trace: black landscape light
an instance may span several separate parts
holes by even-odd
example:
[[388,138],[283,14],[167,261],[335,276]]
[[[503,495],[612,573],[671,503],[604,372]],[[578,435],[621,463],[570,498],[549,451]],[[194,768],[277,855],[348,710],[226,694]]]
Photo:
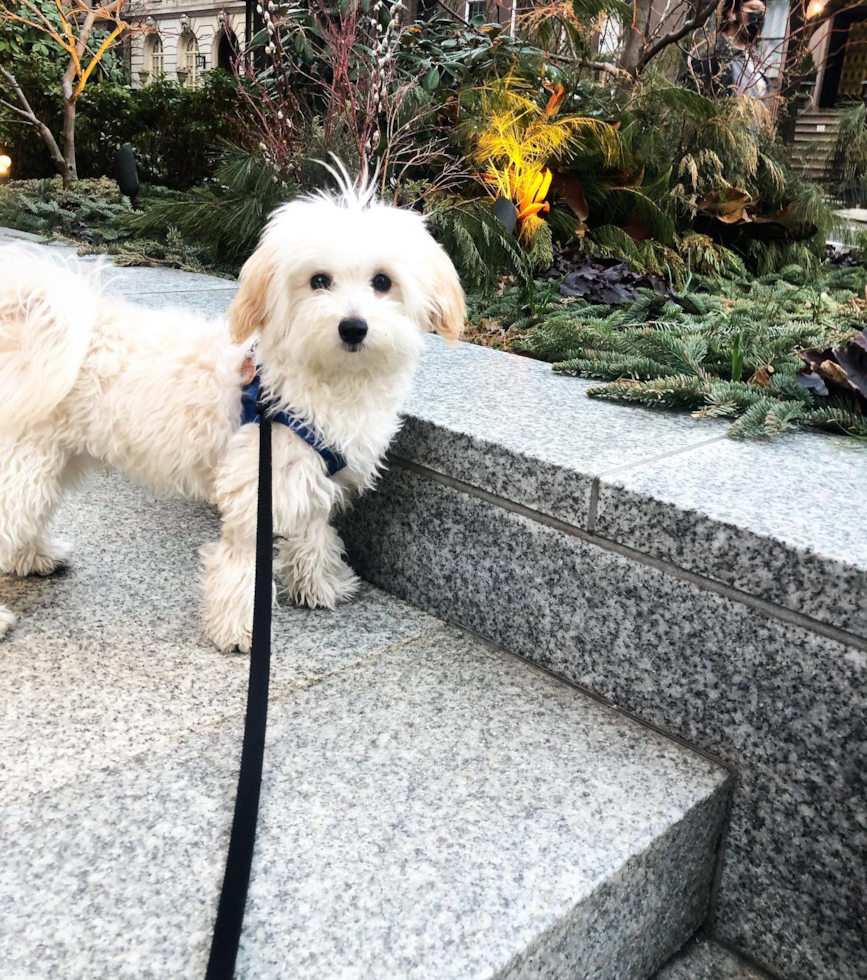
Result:
[[121,193],[129,197],[134,207],[136,197],[139,192],[140,187],[134,153],[131,143],[127,142],[122,145],[115,155],[115,177]]
[[494,203],[493,210],[494,215],[506,229],[510,233],[514,232],[517,222],[517,210],[512,202],[507,197],[499,196]]

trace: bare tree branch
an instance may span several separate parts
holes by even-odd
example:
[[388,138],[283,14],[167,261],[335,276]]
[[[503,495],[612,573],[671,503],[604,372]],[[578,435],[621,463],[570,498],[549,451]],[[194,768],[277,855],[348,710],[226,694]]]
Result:
[[29,122],[31,121],[32,117],[22,109],[3,99],[0,99],[0,104],[9,110],[19,115]]
[[685,20],[681,27],[664,35],[646,49],[638,61],[634,71],[635,76],[641,73],[650,61],[663,50],[702,26],[721,4],[722,0],[707,0],[705,4],[700,4],[694,8],[693,15]]
[[0,65],[0,73],[12,89],[21,107],[17,110],[4,100],[3,104],[14,110],[28,121],[31,126],[36,129],[45,143],[55,165],[65,178],[67,173],[67,163],[55,139],[48,126],[37,117],[14,75]]
[[619,80],[630,77],[628,72],[609,62],[596,62],[580,59],[575,62],[579,66],[594,70],[610,74],[615,78]]
[[[60,24],[58,29],[34,0],[0,0],[0,22],[20,23],[40,31],[51,39],[69,58],[60,82],[64,102],[61,136],[62,152],[46,124],[36,117],[17,81],[8,71],[0,69],[4,79],[11,86],[21,109],[8,102],[2,103],[35,128],[41,135],[48,148],[55,166],[67,184],[77,177],[75,142],[76,101],[106,53],[127,33],[151,31],[146,25],[135,25],[126,19],[123,9],[125,0],[54,0]],[[99,42],[92,47],[90,42],[98,23],[107,20],[113,24]]]

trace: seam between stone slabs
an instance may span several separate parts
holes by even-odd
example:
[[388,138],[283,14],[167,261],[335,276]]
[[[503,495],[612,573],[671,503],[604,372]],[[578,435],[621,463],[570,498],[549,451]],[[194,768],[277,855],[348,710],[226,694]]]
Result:
[[[152,755],[191,735],[200,735],[217,730],[230,721],[244,716],[246,709],[246,700],[242,707],[211,720],[171,733],[139,750],[111,762],[84,769],[35,793],[8,804],[0,804],[0,814],[8,806],[27,804],[43,796],[63,789],[81,780],[114,768],[125,767],[146,755]],[[434,625],[427,627],[414,636],[388,644],[340,668],[315,677],[286,682],[269,696],[268,704],[270,708],[294,696],[300,695],[348,671],[371,665],[385,655],[393,653],[442,631],[447,625],[443,620],[432,617]],[[136,668],[132,667],[133,673],[139,673]]]
[[720,936],[710,936],[709,939],[714,943],[722,948],[736,958],[742,961],[765,980],[784,980],[781,976],[770,969],[752,957],[742,950],[734,946]]
[[553,529],[667,574],[700,588],[748,606],[768,616],[808,630],[831,640],[867,653],[867,639],[816,620],[676,565],[576,526],[437,471],[427,466],[391,454],[387,457],[389,463],[447,487],[484,501],[504,510]]
[[705,927],[711,932],[715,929],[718,918],[718,906],[719,896],[722,886],[722,881],[728,855],[728,847],[736,792],[739,785],[738,771],[734,765],[730,765],[719,760],[730,773],[731,777],[728,796],[725,802],[723,821],[718,841],[714,864],[714,872],[709,893],[707,913],[704,922]]
[[700,442],[666,452],[644,458],[603,471],[593,478],[589,500],[588,511],[587,530],[591,533],[595,533],[599,493],[602,480],[618,473],[630,470],[676,456],[688,454],[694,450],[728,439],[728,435],[721,435],[704,440]]

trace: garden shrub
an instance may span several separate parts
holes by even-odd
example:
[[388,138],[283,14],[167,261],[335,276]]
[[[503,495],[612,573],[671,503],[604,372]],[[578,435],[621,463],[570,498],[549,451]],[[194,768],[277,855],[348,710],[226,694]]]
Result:
[[133,213],[129,200],[121,194],[115,181],[109,178],[81,179],[70,188],[64,189],[61,176],[37,180],[13,181],[0,188],[0,224],[48,237],[54,236],[88,243],[112,241],[124,236],[124,221]]
[[[665,295],[645,289],[640,297],[619,306],[572,301],[560,302],[513,343],[515,349],[552,362],[558,372],[607,381],[587,391],[591,397],[634,402],[654,408],[691,409],[695,417],[732,419],[731,436],[776,435],[787,429],[812,427],[867,439],[867,380],[853,371],[851,381],[838,388],[810,374],[837,351],[850,349],[867,363],[867,304],[863,299],[867,272],[862,268],[824,267],[814,281],[806,284],[800,266],[789,266],[776,273],[754,279],[733,278],[704,282],[705,289]],[[816,350],[813,359],[800,352]],[[839,378],[841,367],[828,377]]]
[[[216,70],[206,73],[198,89],[183,88],[179,83],[161,79],[133,92],[134,106],[134,131],[125,137],[134,145],[142,179],[174,189],[185,190],[212,178],[218,161],[221,141],[236,138],[238,133],[238,96],[236,79],[226,72]],[[96,119],[104,117],[102,112],[93,114]]]
[[[78,99],[76,141],[79,177],[113,176],[115,151],[125,142],[131,142],[135,150],[140,180],[183,190],[202,183],[213,176],[220,140],[237,136],[237,87],[235,79],[223,71],[207,73],[198,89],[186,89],[176,82],[161,79],[137,90],[107,78],[89,86]],[[55,171],[44,145],[32,128],[0,119],[0,141],[13,158],[13,173],[20,177],[51,177]],[[40,59],[15,69],[24,88],[34,94],[34,110],[56,131],[59,126],[61,110],[59,91],[61,67],[55,62]]]

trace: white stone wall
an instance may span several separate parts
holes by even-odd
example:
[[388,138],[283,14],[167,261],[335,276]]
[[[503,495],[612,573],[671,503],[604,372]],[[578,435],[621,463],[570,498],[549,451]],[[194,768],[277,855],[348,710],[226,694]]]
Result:
[[[205,58],[205,67],[199,71],[209,71],[218,66],[218,49],[223,27],[220,17],[221,12],[225,13],[228,25],[242,44],[245,34],[245,4],[237,1],[218,5],[203,3],[199,0],[148,0],[135,6],[135,21],[151,23],[163,45],[163,70],[165,77],[171,80],[179,80],[178,70],[183,70],[183,48],[190,33],[195,36],[199,51]],[[148,53],[154,34],[138,33],[131,38],[130,67],[133,86],[138,87],[147,82],[150,62]]]

